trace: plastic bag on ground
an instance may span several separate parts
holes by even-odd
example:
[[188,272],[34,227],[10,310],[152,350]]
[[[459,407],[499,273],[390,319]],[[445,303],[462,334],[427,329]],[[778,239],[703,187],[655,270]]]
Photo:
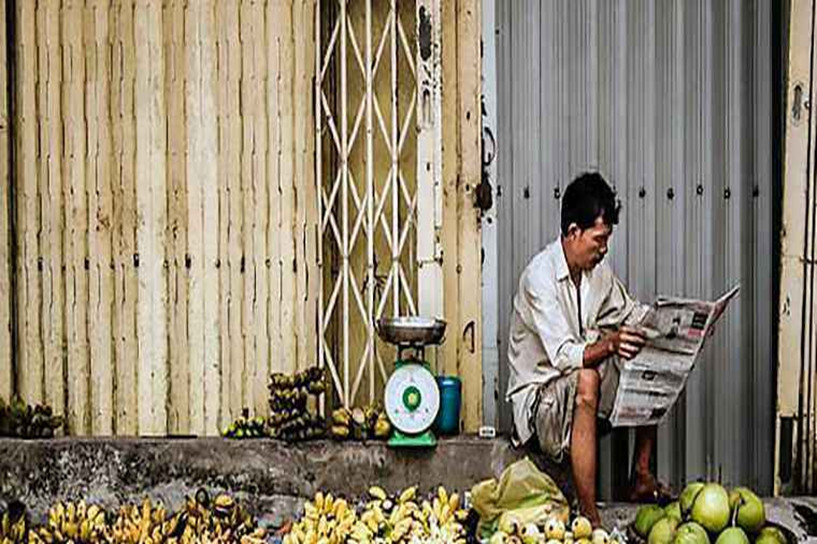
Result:
[[494,533],[500,525],[504,526],[511,519],[520,524],[535,523],[541,527],[549,517],[556,517],[567,523],[570,512],[568,502],[554,481],[546,474],[539,470],[529,458],[525,457],[509,466],[502,473],[498,481],[493,478],[476,484],[471,491],[472,505],[480,517],[477,534],[482,537],[487,537]]

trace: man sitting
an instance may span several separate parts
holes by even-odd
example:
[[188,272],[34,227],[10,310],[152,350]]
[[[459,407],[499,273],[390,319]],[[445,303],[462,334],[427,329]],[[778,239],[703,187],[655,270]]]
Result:
[[[644,335],[629,326],[639,314],[640,305],[635,302],[604,260],[613,228],[618,222],[619,209],[612,189],[599,173],[585,173],[571,182],[562,198],[561,235],[532,259],[522,274],[513,304],[508,353],[510,374],[506,399],[512,402],[514,418],[514,442],[518,445],[535,438],[542,451],[558,463],[569,454],[577,498],[582,512],[597,527],[601,521],[595,502],[597,456],[597,418],[608,418],[612,409],[618,383],[618,357],[633,358],[644,345]],[[656,427],[637,428],[631,500],[640,501],[665,492],[649,469],[650,457],[656,435]]]

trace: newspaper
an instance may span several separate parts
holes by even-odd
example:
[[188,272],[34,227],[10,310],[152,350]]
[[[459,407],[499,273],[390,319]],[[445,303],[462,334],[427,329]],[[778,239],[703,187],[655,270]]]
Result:
[[637,356],[630,360],[620,359],[619,367],[620,373],[617,395],[610,417],[611,424],[615,427],[654,425],[662,422],[683,390],[690,372],[693,368],[705,342],[731,300],[739,291],[738,284],[714,302],[676,298],[660,298],[648,308],[634,326],[642,331],[646,338],[646,343]]

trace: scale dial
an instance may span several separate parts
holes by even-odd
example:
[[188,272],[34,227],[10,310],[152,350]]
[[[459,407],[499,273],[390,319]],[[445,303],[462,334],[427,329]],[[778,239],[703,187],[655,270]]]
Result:
[[405,363],[398,367],[392,374],[387,383],[385,393],[385,409],[389,419],[396,429],[407,434],[418,434],[428,429],[436,418],[440,404],[439,390],[433,375],[425,366],[415,363]]

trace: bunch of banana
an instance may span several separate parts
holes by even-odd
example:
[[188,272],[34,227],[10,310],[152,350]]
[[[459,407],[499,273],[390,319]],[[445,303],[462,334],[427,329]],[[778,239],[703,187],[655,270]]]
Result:
[[285,414],[296,414],[306,411],[307,403],[310,393],[305,387],[294,387],[296,388],[278,389],[270,389],[270,393],[269,404],[271,412]]
[[106,512],[98,505],[87,505],[84,500],[77,502],[58,502],[50,508],[47,524],[31,530],[29,534],[29,540],[30,544],[93,543],[108,541],[107,536],[109,529],[106,518]]
[[129,504],[121,507],[115,520],[108,531],[110,541],[119,544],[127,544],[148,543],[157,544],[166,540],[177,533],[177,526],[179,522],[179,517],[170,514],[161,502],[153,503],[146,497],[141,504]]
[[26,515],[25,506],[17,500],[8,505],[7,510],[0,515],[0,544],[21,544],[27,542],[29,530]]
[[295,417],[285,420],[281,423],[274,425],[270,422],[270,437],[277,438],[288,441],[301,441],[320,438],[325,435],[325,422],[323,418],[314,414],[304,413]]
[[346,407],[341,407],[334,410],[331,415],[331,425],[329,431],[330,436],[341,441],[350,437],[351,431],[351,413]]
[[416,487],[408,488],[396,497],[389,497],[383,489],[375,486],[369,489],[370,500],[358,510],[349,507],[345,499],[318,492],[313,500],[305,504],[303,518],[294,524],[284,539],[284,544],[325,543],[332,544],[344,542],[363,544],[380,542],[391,543],[426,542],[432,543],[461,544],[465,543],[465,532],[460,522],[465,518],[466,512],[460,509],[459,496],[455,493],[450,495],[442,486],[431,500],[424,500],[419,505],[416,499]]
[[291,375],[283,373],[273,373],[270,379],[269,390],[282,390],[303,388],[311,394],[319,394],[325,392],[325,370],[318,367],[311,367],[303,371]]
[[319,395],[325,391],[325,370],[317,367],[312,367],[301,372],[291,375],[276,373],[271,375],[269,387],[270,395],[269,401],[270,415],[267,421],[267,425],[270,436],[289,441],[301,441],[324,437],[326,426],[323,418],[309,413],[308,404],[310,396]]
[[185,511],[183,516],[185,527],[179,542],[186,544],[191,544],[201,542],[240,542],[244,544],[259,544],[266,541],[266,530],[257,527],[255,519],[229,495],[221,494],[214,499],[211,507],[209,497],[204,490],[199,490],[195,499],[188,499]]
[[332,425],[330,429],[330,435],[335,439],[343,440],[351,437],[357,440],[380,439],[387,439],[391,431],[391,426],[386,414],[378,404],[371,404],[365,408],[356,407],[351,410],[343,407],[334,410],[332,414]]
[[259,416],[254,417],[250,417],[248,408],[244,408],[242,412],[242,416],[237,419],[225,428],[222,433],[223,437],[240,439],[247,438],[260,438],[268,435],[264,418]]
[[14,397],[8,404],[0,397],[0,436],[22,438],[50,438],[54,436],[55,431],[63,425],[64,421],[61,416],[55,416],[51,407],[39,404],[35,406],[28,405],[18,397]]
[[119,516],[107,532],[104,541],[116,544],[176,544],[225,543],[260,544],[266,540],[266,532],[261,528],[257,528],[255,520],[229,496],[224,493],[211,502],[208,493],[201,488],[192,498],[188,497],[183,508],[171,515],[161,504],[154,505],[147,499],[140,505],[128,505],[120,509]]
[[344,498],[335,498],[330,494],[318,492],[312,502],[307,501],[304,506],[304,518],[292,525],[290,532],[284,535],[283,544],[293,544],[323,541],[334,543],[347,542],[357,518],[355,511]]

